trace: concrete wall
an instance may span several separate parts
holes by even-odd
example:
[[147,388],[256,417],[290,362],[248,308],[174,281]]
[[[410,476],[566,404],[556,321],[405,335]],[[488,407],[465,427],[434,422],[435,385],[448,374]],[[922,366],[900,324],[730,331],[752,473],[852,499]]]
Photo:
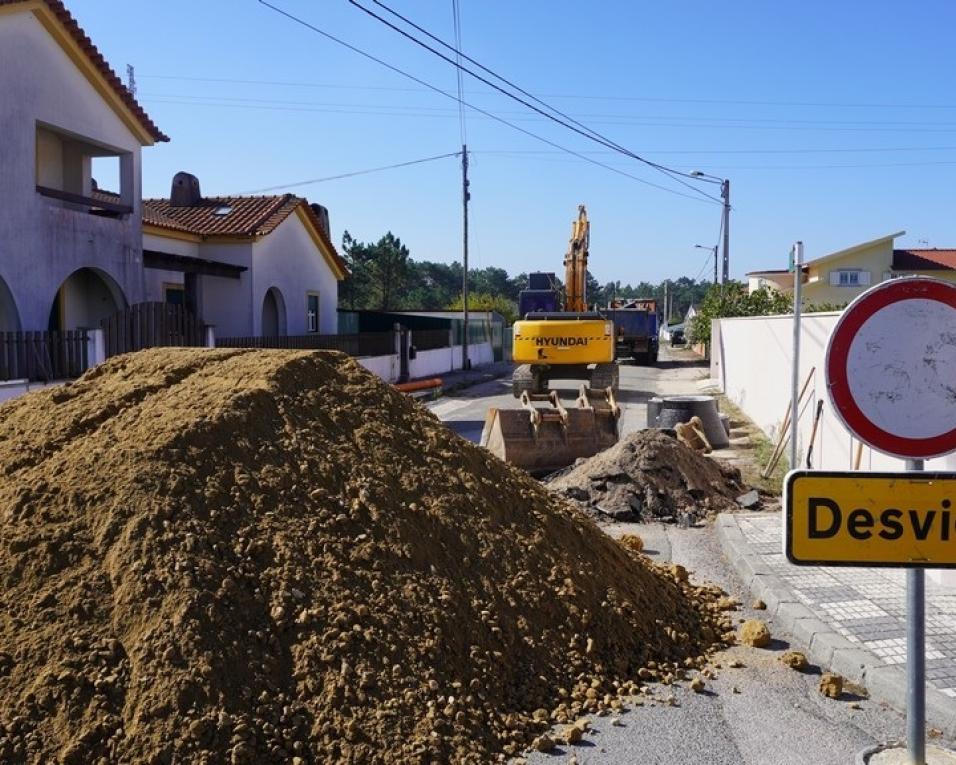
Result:
[[276,288],[281,295],[286,308],[286,335],[302,335],[308,333],[308,308],[307,297],[310,292],[319,294],[319,334],[337,334],[337,314],[338,282],[297,214],[292,214],[270,234],[257,242],[253,248],[253,286],[252,290],[253,334],[261,334],[262,309],[266,294],[270,288]]
[[[409,372],[411,379],[424,378],[441,375],[451,371],[461,369],[462,365],[462,346],[457,346],[417,352],[416,358],[409,361]],[[469,359],[473,367],[493,363],[493,351],[490,341],[469,346]]]
[[[30,12],[10,11],[0,14],[0,178],[0,278],[8,285],[22,330],[45,330],[57,290],[70,274],[83,267],[96,267],[118,283],[128,303],[142,301],[144,290],[141,248],[140,173],[140,143]],[[37,132],[38,122],[124,155],[133,213],[117,219],[94,216],[37,193]]]
[[[444,348],[418,352],[416,358],[409,361],[409,379],[418,379],[439,376],[461,368],[462,356],[462,346],[456,346],[449,348]],[[397,382],[400,375],[400,363],[398,354],[362,358],[356,359],[360,364],[388,382]],[[469,346],[469,358],[473,367],[493,363],[493,350],[490,342]]]
[[[771,438],[776,438],[788,408],[791,394],[793,316],[775,316],[715,320],[712,325],[711,374],[728,397],[733,401]],[[834,470],[851,470],[858,443],[843,426],[832,409],[825,387],[824,361],[827,343],[840,314],[835,312],[804,315],[802,322],[799,376],[801,386],[815,367],[800,413],[798,447],[800,466],[804,465],[817,400],[824,400],[823,412],[813,451],[813,467]],[[864,470],[903,470],[904,461],[881,454],[864,446],[860,468]],[[927,469],[956,470],[956,454],[926,462]]]

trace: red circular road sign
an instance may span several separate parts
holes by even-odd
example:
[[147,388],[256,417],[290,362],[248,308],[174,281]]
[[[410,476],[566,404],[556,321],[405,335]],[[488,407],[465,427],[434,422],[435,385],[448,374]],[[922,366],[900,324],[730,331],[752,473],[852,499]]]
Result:
[[876,450],[896,457],[918,459],[943,455],[956,450],[956,285],[923,276],[886,281],[868,290],[853,301],[838,320],[827,347],[825,367],[827,387],[835,411],[853,435]]

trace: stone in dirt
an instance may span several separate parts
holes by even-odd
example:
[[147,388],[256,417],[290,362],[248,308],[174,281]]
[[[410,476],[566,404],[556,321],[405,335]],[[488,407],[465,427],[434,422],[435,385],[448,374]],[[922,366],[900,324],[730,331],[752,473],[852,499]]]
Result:
[[759,506],[760,502],[760,497],[759,492],[755,489],[754,489],[736,497],[736,501],[739,506],[745,509],[752,509]]
[[627,515],[643,521],[656,520],[693,522],[710,514],[739,509],[735,499],[746,487],[742,484],[739,470],[714,459],[698,454],[664,430],[648,429],[630,434],[608,449],[551,478],[547,484],[552,490],[573,500],[594,517],[615,520]]
[[693,679],[690,684],[691,689],[696,693],[702,693],[705,689],[705,683],[703,679],[698,676]]
[[837,699],[842,695],[844,682],[844,678],[840,674],[826,672],[822,676],[819,683],[819,692],[832,699]]
[[786,651],[780,658],[781,662],[792,669],[800,671],[806,669],[809,665],[807,658],[802,652],[796,651]]
[[611,708],[606,698],[648,664],[665,668],[709,652],[720,621],[710,606],[721,592],[682,581],[603,534],[586,516],[533,480],[455,435],[428,412],[343,355],[331,352],[158,349],[110,359],[73,383],[22,396],[0,407],[0,735],[0,762],[7,763],[301,763],[389,765],[430,762],[483,765],[524,751],[543,730],[531,711],[565,708],[567,720]]
[[644,543],[642,538],[636,534],[627,533],[622,535],[618,541],[625,547],[635,552],[642,552],[644,548]]
[[755,610],[766,610],[767,607],[765,602],[760,599],[755,599],[752,604],[752,608]]
[[766,623],[761,620],[755,619],[748,619],[743,622],[738,632],[738,637],[740,642],[746,645],[760,648],[769,646],[771,641],[771,635]]

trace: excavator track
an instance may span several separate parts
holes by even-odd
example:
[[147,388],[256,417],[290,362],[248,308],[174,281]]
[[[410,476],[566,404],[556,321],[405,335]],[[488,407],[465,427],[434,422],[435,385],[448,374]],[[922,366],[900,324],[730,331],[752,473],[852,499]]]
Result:
[[596,364],[590,375],[590,386],[592,390],[602,390],[610,388],[615,392],[619,389],[619,368],[617,364],[612,362],[608,364]]

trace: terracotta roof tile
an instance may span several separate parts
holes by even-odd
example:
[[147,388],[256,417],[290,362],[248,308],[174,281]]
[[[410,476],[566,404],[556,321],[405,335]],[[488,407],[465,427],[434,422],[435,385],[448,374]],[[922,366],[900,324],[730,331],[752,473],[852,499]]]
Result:
[[[92,63],[146,131],[157,143],[170,140],[152,121],[145,111],[111,68],[102,55],[60,0],[41,0],[63,26]],[[28,0],[0,0],[0,6],[23,4]]]
[[276,196],[203,197],[198,203],[187,206],[173,206],[168,199],[143,199],[143,222],[157,227],[180,231],[206,237],[224,236],[231,237],[254,237],[267,235],[300,207],[344,274],[348,269],[332,243],[322,223],[305,199],[291,194]]
[[927,270],[956,270],[956,249],[894,249],[893,254],[892,269],[900,271]]

